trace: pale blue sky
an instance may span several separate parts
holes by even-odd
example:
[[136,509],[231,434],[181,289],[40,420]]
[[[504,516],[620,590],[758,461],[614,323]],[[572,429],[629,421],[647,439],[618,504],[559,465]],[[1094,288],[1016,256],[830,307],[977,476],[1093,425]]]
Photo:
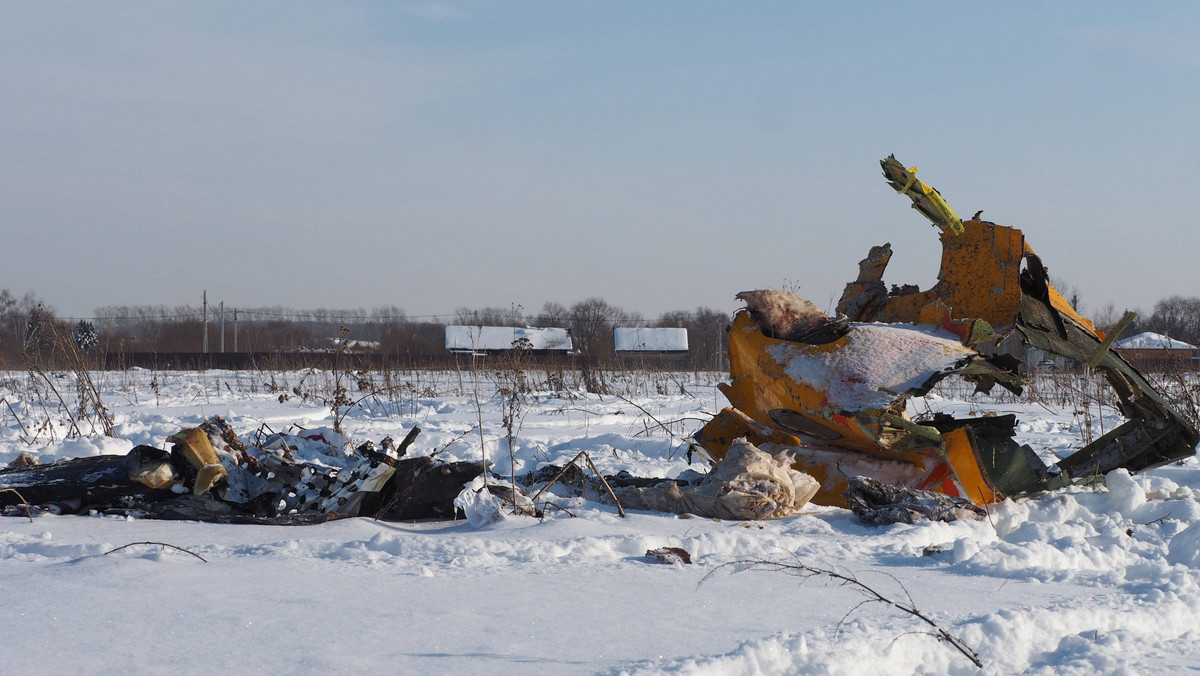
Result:
[[1055,277],[1069,279],[1091,311],[1108,302],[1147,309],[1167,294],[1200,295],[1195,208],[1200,140],[1200,3],[1044,3],[380,2],[0,2],[0,225],[6,237],[0,288],[35,292],[65,315],[86,316],[109,304],[198,304],[202,288],[228,306],[367,307],[396,304],[415,316],[451,312],[459,306],[569,304],[593,295],[647,315],[704,305],[732,310],[738,290],[786,285],[824,307],[836,299],[870,246],[890,240],[896,253],[885,282],[930,285],[936,276],[939,251],[934,230],[881,179],[877,160],[893,152],[941,192],[959,212],[1022,228]]

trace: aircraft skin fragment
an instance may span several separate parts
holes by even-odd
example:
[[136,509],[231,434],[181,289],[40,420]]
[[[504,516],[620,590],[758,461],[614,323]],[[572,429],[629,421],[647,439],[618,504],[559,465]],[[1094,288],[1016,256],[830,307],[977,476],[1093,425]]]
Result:
[[[1044,266],[1018,229],[976,219],[954,222],[936,202],[942,198],[891,156],[882,163],[889,182],[941,229],[942,260],[937,283],[925,292],[906,285],[887,291],[882,278],[892,252],[890,243],[871,248],[837,305],[840,317],[822,319],[808,311],[812,304],[779,290],[739,293],[750,309],[736,313],[729,335],[730,382],[720,388],[731,404],[696,434],[695,441],[714,458],[720,458],[734,440],[743,437],[766,451],[791,453],[795,468],[815,477],[821,484],[813,503],[845,506],[842,494],[853,476],[862,476],[913,489],[931,490],[983,504],[1092,479],[1116,468],[1140,471],[1193,455],[1200,435],[1138,371],[1107,346],[1111,343],[1050,284]],[[1116,391],[1127,422],[1049,468],[1032,451],[1014,442],[1016,418],[953,419],[943,415],[924,422],[908,420],[904,402],[952,374],[964,377],[985,391],[997,382],[1019,394],[1021,379],[1015,359],[1003,351],[1012,340],[1096,367]],[[770,326],[794,326],[798,307],[805,331],[774,331]]]

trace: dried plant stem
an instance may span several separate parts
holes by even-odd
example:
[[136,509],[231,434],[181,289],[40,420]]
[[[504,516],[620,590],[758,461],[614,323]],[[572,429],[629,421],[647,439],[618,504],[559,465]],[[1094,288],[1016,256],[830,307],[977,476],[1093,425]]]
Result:
[[624,517],[627,515],[622,507],[613,490],[605,478],[596,467],[588,454],[585,451],[583,454],[588,464],[596,475],[612,499],[618,510],[619,516]]
[[644,408],[631,400],[619,394],[613,394],[619,399],[633,406],[643,413],[646,416],[652,420],[669,435],[672,436],[669,428]]
[[983,664],[978,654],[961,639],[951,634],[919,610],[903,585],[897,581],[905,595],[906,601],[897,601],[884,595],[861,581],[853,574],[810,566],[798,560],[790,561],[773,561],[762,559],[745,559],[721,565],[718,569],[729,565],[743,566],[747,569],[779,571],[805,578],[816,577],[825,577],[835,580],[844,586],[850,586],[866,597],[862,602],[852,608],[850,613],[866,603],[882,603],[918,619],[932,628],[930,634],[938,640],[948,644],[970,660],[978,668],[982,668]]
[[537,499],[545,492],[559,481],[566,472],[581,456],[585,454],[585,451],[582,451],[574,457],[572,461],[563,466],[562,470],[544,486],[532,497],[532,501],[536,503]]
[[82,437],[84,436],[79,428],[75,417],[71,412],[70,408],[66,403],[62,396],[49,377],[41,368],[36,367],[32,367],[35,377],[40,377],[47,385],[52,393],[53,392],[58,400],[62,409],[66,414],[70,422],[76,436]]
[[30,505],[20,493],[14,489],[10,488],[0,489],[0,493],[11,492],[19,498],[25,507],[27,517],[33,524],[32,510]]
[[192,551],[178,546],[163,542],[155,541],[140,541],[127,544],[113,549],[103,554],[108,555],[121,550],[137,545],[146,545],[168,547],[191,555],[206,563],[206,559]]
[[473,381],[473,393],[477,416],[477,424],[480,440],[480,447],[483,471],[487,472],[488,465],[486,449],[486,444],[482,420],[482,412],[479,388],[479,374],[476,351],[473,343],[471,365]]
[[5,399],[0,399],[0,401],[3,401],[10,411],[14,417],[21,429],[22,429],[23,435],[28,436],[28,431],[14,409],[13,410],[12,404]]
[[559,481],[566,472],[569,467],[577,462],[581,457],[584,458],[589,466],[599,479],[616,506],[621,517],[625,517],[626,514],[617,497],[611,487],[592,461],[589,454],[585,451],[580,451],[571,461],[564,466],[562,470],[533,496],[532,502],[536,504],[537,499],[552,486]]
[[[572,518],[577,518],[576,515],[569,510],[555,503],[547,501],[544,505],[548,508],[549,507],[553,507],[567,514]],[[544,508],[542,511],[544,516],[546,509]]]

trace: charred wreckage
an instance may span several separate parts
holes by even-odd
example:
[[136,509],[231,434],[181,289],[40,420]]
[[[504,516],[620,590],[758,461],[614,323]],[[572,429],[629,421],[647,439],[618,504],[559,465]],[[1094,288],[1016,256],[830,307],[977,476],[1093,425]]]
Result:
[[[747,306],[735,313],[729,332],[730,381],[719,387],[730,403],[690,439],[692,449],[715,464],[708,474],[692,480],[638,479],[626,476],[586,478],[578,468],[543,468],[525,477],[525,485],[557,481],[580,490],[597,481],[596,494],[625,507],[734,519],[760,519],[796,514],[806,503],[848,507],[869,523],[981,517],[981,505],[1094,480],[1119,467],[1135,473],[1194,455],[1200,434],[1152,385],[1109,346],[1132,315],[1107,336],[1081,315],[1050,283],[1045,266],[1018,229],[974,218],[963,222],[936,190],[891,156],[880,162],[887,182],[940,230],[942,257],[937,284],[924,292],[911,285],[886,287],[882,277],[892,254],[890,244],[872,247],[830,317],[806,300],[786,291],[762,290],[737,294]],[[247,447],[220,417],[169,437],[171,451],[139,445],[126,456],[100,456],[39,465],[17,462],[0,472],[0,505],[6,514],[25,514],[31,504],[55,511],[101,510],[152,517],[251,523],[299,524],[357,515],[393,520],[456,517],[466,491],[486,487],[531,513],[533,503],[508,482],[492,482],[480,462],[445,462],[430,456],[405,457],[419,430],[414,427],[399,445],[389,439],[353,447],[330,429],[270,435]],[[905,404],[953,375],[987,393],[998,386],[1020,395],[1026,380],[1014,352],[1019,344],[1088,365],[1113,388],[1124,423],[1050,466],[1016,438],[1016,416],[958,418],[943,414],[915,421]]]

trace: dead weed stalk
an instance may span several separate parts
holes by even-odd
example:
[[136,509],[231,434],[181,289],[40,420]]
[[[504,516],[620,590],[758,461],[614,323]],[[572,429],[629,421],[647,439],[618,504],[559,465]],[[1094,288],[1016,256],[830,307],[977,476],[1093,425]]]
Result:
[[977,668],[982,668],[983,664],[977,652],[917,608],[909,592],[900,581],[890,575],[903,592],[904,598],[899,600],[887,596],[858,579],[856,575],[808,565],[796,558],[790,561],[775,561],[758,558],[750,558],[723,564],[706,575],[705,580],[717,571],[730,566],[736,567],[737,571],[754,570],[783,573],[804,579],[827,578],[842,586],[851,587],[865,598],[849,610],[839,623],[839,628],[844,621],[859,608],[867,604],[878,603],[891,607],[920,621],[930,628],[926,633],[947,644],[963,655]]

